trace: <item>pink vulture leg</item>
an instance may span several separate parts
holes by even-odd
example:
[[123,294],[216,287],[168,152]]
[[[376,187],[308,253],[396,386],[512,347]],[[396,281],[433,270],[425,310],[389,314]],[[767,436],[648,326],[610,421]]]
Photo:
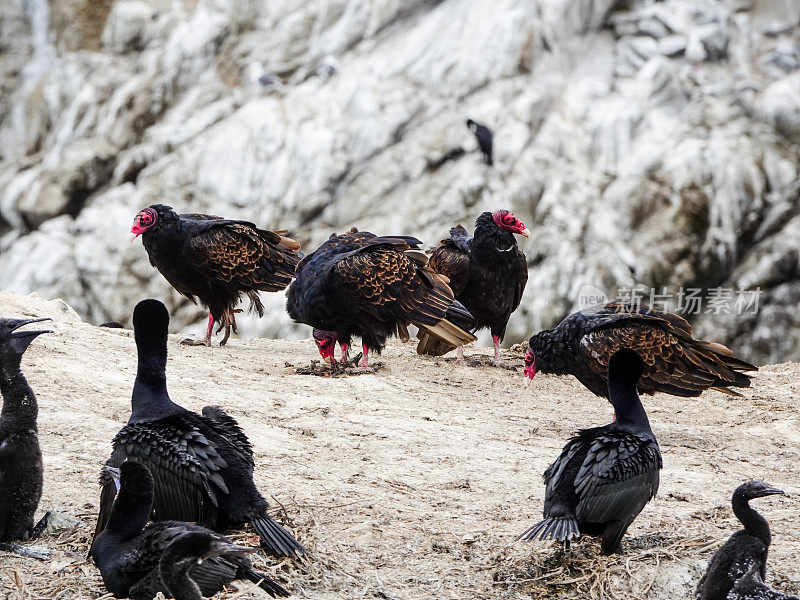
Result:
[[181,341],[181,345],[194,346],[204,346],[211,347],[211,340],[212,332],[215,321],[212,315],[209,313],[207,333],[203,340],[199,340],[192,338],[188,338]]
[[346,363],[349,359],[349,345],[347,344],[341,344],[341,361],[342,363]]
[[362,345],[362,352],[363,354],[362,359],[360,363],[360,367],[367,367],[368,365],[368,356],[369,350],[367,346],[366,345]]
[[494,358],[495,362],[499,362],[500,360],[500,350],[499,343],[500,345],[500,340],[499,336],[493,334],[492,339],[493,337],[494,349]]
[[458,346],[456,350],[456,355],[457,363],[461,364],[464,363],[464,355],[463,346]]
[[208,320],[208,324],[206,336],[205,341],[205,345],[211,347],[211,339],[213,332],[213,327],[215,323],[215,320],[211,313],[209,313]]

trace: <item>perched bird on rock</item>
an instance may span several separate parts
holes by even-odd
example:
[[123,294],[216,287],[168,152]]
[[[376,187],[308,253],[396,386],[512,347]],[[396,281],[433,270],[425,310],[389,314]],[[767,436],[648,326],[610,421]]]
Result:
[[[263,545],[278,555],[293,557],[304,552],[304,548],[282,527],[267,514],[268,504],[253,483],[254,462],[252,446],[235,419],[216,406],[206,406],[200,416],[176,404],[170,398],[166,388],[167,334],[169,315],[164,305],[156,300],[144,300],[136,306],[133,316],[134,333],[138,351],[138,368],[132,396],[132,412],[127,424],[118,432],[113,441],[113,451],[107,465],[118,468],[127,460],[139,461],[149,468],[155,481],[153,519],[191,521],[219,531],[251,522]],[[101,509],[96,532],[102,531],[108,515]],[[100,503],[105,507],[110,506],[105,497]],[[107,485],[103,493],[114,492]]]
[[0,318],[0,392],[3,402],[0,418],[0,543],[0,549],[14,552],[26,556],[33,556],[23,547],[8,542],[25,541],[39,536],[46,525],[48,514],[35,527],[33,518],[41,498],[43,486],[43,467],[37,427],[38,406],[36,396],[20,370],[22,356],[35,337],[52,330],[23,329],[26,325],[49,320],[45,318],[23,319]]
[[749,502],[754,499],[784,493],[783,491],[760,481],[749,481],[736,488],[732,497],[732,506],[734,514],[745,528],[734,533],[712,558],[705,573],[699,582],[696,593],[699,600],[726,600],[736,581],[747,573],[751,566],[755,568],[762,582],[766,579],[766,566],[769,547],[771,543],[771,533],[767,520],[750,506]]
[[493,134],[489,128],[482,124],[478,123],[471,119],[466,119],[466,125],[475,136],[482,154],[484,163],[489,166],[493,166]]
[[283,290],[291,281],[300,258],[297,252],[300,246],[297,242],[284,236],[285,231],[266,231],[247,221],[225,219],[211,215],[195,214],[178,215],[168,206],[156,204],[142,210],[136,215],[131,231],[131,240],[140,235],[151,262],[175,289],[193,302],[199,301],[210,310],[207,333],[202,344],[210,346],[214,323],[218,324],[218,332],[224,328],[226,332],[220,345],[227,343],[231,330],[236,331],[235,308],[243,294],[250,299],[250,309],[263,316],[264,308],[259,296],[259,291],[277,292]]
[[230,540],[198,525],[176,521],[162,521],[146,525],[152,509],[155,492],[154,480],[147,467],[135,461],[126,461],[118,468],[104,466],[101,476],[102,491],[101,510],[107,511],[105,524],[92,543],[90,554],[101,573],[105,586],[115,597],[139,600],[152,600],[158,592],[178,600],[199,600],[204,596],[212,596],[236,579],[248,579],[275,598],[290,595],[286,590],[266,576],[254,571],[246,553],[255,550],[234,545]]
[[322,357],[335,365],[334,352],[337,341],[342,345],[343,360],[347,360],[347,355],[353,336],[361,337],[363,348],[362,366],[367,366],[369,351],[380,353],[388,337],[394,334],[408,340],[407,325],[412,324],[419,327],[421,341],[417,352],[440,355],[476,338],[466,330],[474,327],[474,318],[455,298],[445,279],[426,266],[428,258],[419,248],[421,242],[416,238],[404,236],[378,236],[354,229],[343,235],[333,235],[313,253],[305,257],[298,266],[296,280],[289,286],[287,309],[293,320],[313,326],[313,336]]
[[[493,213],[483,212],[476,221],[474,233],[471,237],[462,225],[450,229],[450,237],[441,241],[439,245],[431,251],[429,266],[438,273],[445,275],[455,296],[475,318],[477,329],[489,327],[494,343],[494,356],[496,361],[500,360],[499,346],[503,339],[510,316],[519,306],[528,276],[525,254],[518,248],[514,234],[530,237],[530,233],[523,223],[508,210],[499,210]],[[459,358],[463,357],[463,348],[459,347]]]
[[690,324],[678,315],[616,300],[604,305],[597,305],[572,314],[566,318],[555,328],[540,332],[531,337],[525,361],[525,376],[532,380],[537,372],[561,375],[571,374],[596,395],[607,398],[607,371],[610,358],[619,348],[629,348],[638,352],[644,361],[644,373],[638,384],[640,393],[651,394],[661,392],[684,397],[694,397],[711,388],[733,395],[740,395],[730,388],[750,386],[751,377],[743,372],[758,370],[756,366],[738,358],[725,345],[695,339]]
[[608,397],[615,410],[615,420],[608,425],[579,431],[567,444],[559,457],[544,473],[545,487],[544,519],[525,531],[518,539],[529,541],[548,538],[566,542],[583,534],[601,536],[601,553],[607,555],[622,552],[621,541],[628,527],[657,492],[662,461],[659,447],[636,389],[637,383],[643,371],[643,362],[635,350],[621,349],[614,353],[609,362],[608,383]]

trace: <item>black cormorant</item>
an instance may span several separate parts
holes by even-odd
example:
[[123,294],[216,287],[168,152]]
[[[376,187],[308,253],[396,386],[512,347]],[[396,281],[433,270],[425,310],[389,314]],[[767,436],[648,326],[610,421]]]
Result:
[[[105,465],[101,477],[103,492],[101,499],[101,510],[109,508],[105,527],[96,537],[89,552],[100,571],[107,589],[116,597],[138,600],[150,600],[160,591],[169,597],[170,591],[176,596],[185,587],[173,577],[184,576],[205,596],[212,596],[235,579],[246,579],[257,584],[273,597],[289,596],[288,592],[269,578],[254,571],[250,561],[239,549],[231,551],[232,541],[198,525],[175,521],[160,521],[146,526],[152,507],[154,495],[154,480],[146,466],[134,461],[126,461],[119,469]],[[190,564],[183,560],[186,551],[181,548],[187,534],[194,536],[187,539],[203,539],[205,546],[199,547]],[[180,556],[181,564],[166,565]],[[167,581],[162,578],[167,565]],[[174,550],[171,545],[182,540]],[[182,596],[192,598],[201,596]]]
[[605,426],[582,430],[569,441],[559,457],[545,472],[546,493],[543,513],[545,518],[518,537],[527,541],[550,538],[566,542],[583,534],[602,536],[601,551],[606,555],[621,552],[621,540],[626,530],[647,503],[657,492],[662,461],[658,445],[636,390],[637,383],[643,371],[643,361],[635,351],[625,349],[617,351],[610,359],[608,375],[609,399],[615,410],[615,421]]
[[737,487],[732,496],[732,511],[745,528],[734,533],[712,558],[706,572],[698,583],[697,596],[698,600],[725,600],[737,579],[746,573],[754,561],[762,582],[766,577],[766,562],[771,539],[770,528],[765,518],[748,505],[751,499],[785,493],[761,481],[749,481]]
[[[254,459],[250,442],[235,420],[218,407],[206,406],[200,416],[174,403],[168,395],[165,376],[169,315],[163,304],[156,300],[144,300],[135,307],[133,321],[138,353],[138,368],[132,396],[132,413],[127,423],[114,438],[112,455],[106,464],[117,467],[128,459],[140,461],[149,468],[155,481],[153,520],[178,520],[196,522],[218,531],[250,522],[265,546],[277,555],[295,556],[306,551],[290,534],[267,514],[268,504],[253,483]],[[106,517],[101,507],[98,523],[98,531],[102,529]]]
[[759,563],[755,560],[751,560],[747,570],[743,576],[738,579],[729,593],[726,600],[800,600],[797,596],[792,596],[781,593],[770,588],[765,584],[759,572]]
[[472,131],[475,136],[479,146],[479,148],[483,156],[484,163],[489,166],[493,166],[493,135],[491,130],[486,126],[476,122],[471,119],[467,119],[466,124],[468,128]]
[[32,539],[40,535],[46,524],[47,515],[34,527],[33,518],[41,497],[43,485],[42,456],[38,440],[37,418],[38,408],[36,397],[20,370],[21,358],[31,342],[39,335],[52,330],[22,330],[22,326],[51,319],[16,319],[2,318],[0,322],[0,393],[4,399],[0,416],[0,535],[1,549],[39,558],[44,557],[27,551],[21,547],[7,542]]

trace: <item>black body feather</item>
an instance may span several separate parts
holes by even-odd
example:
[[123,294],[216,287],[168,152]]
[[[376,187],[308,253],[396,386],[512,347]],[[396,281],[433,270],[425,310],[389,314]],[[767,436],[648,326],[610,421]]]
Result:
[[566,542],[582,534],[601,536],[601,552],[606,555],[621,552],[621,540],[628,527],[657,492],[662,461],[658,445],[636,391],[636,383],[641,372],[641,359],[632,351],[623,350],[617,353],[612,361],[609,374],[609,396],[618,418],[606,426],[582,430],[568,442],[560,456],[544,473],[546,488],[543,519],[519,536],[522,540],[553,539]]

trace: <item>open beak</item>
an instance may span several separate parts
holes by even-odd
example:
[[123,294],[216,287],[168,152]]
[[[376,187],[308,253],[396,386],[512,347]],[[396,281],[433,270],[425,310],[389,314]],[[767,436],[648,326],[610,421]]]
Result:
[[527,238],[530,238],[530,230],[527,228],[526,228],[519,232],[520,234],[521,235]]
[[39,335],[46,333],[52,333],[53,329],[31,330],[18,331],[22,327],[34,323],[53,320],[49,318],[35,318],[33,319],[23,319],[15,320],[11,329],[11,337],[16,338],[34,338]]

